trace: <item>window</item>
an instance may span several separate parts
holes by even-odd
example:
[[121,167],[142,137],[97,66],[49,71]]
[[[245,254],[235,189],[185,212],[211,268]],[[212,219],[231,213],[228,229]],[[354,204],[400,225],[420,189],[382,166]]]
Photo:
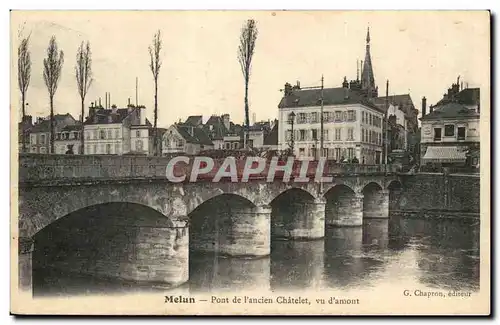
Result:
[[318,123],[318,113],[316,112],[312,112],[311,115],[310,119],[310,123]]
[[369,114],[369,124],[372,125],[373,123],[373,121],[372,114]]
[[306,122],[307,118],[305,113],[299,113],[298,116],[297,120],[297,124],[307,123]]
[[450,124],[451,125],[445,125],[445,134],[443,135],[448,136],[454,136],[455,134],[455,126]]
[[136,130],[136,137],[140,137],[140,130]]
[[329,118],[329,112],[323,112],[323,122],[328,122]]
[[93,146],[92,153],[97,154],[98,153],[97,150],[97,146],[94,144]]
[[434,128],[434,141],[441,141],[441,128]]
[[40,144],[45,144],[46,139],[46,135],[45,134],[41,134],[40,137]]
[[225,143],[225,149],[230,149],[231,147],[231,143],[227,142],[229,143]]
[[40,153],[47,153],[47,149],[45,147],[41,147],[40,149]]
[[[184,147],[184,141],[182,139],[178,139],[180,140],[177,140],[177,147],[181,148]],[[141,143],[141,147],[142,145],[142,141],[140,141]]]
[[35,134],[31,134],[30,137],[30,143],[32,144],[36,144],[36,136]]
[[107,143],[109,144],[106,144],[106,154],[111,154],[111,144]]
[[84,150],[84,154],[89,154],[89,146],[87,145],[85,145]]
[[99,137],[101,140],[106,138],[106,135],[105,130],[100,130],[99,135],[100,133],[100,137]]
[[90,133],[91,132],[87,131],[85,133],[85,139],[90,139]]
[[305,154],[305,148],[299,148],[299,154],[300,156],[304,156]]
[[299,130],[299,138],[298,140],[300,141],[304,141],[305,139],[305,130],[301,129],[303,130]]
[[335,140],[341,140],[341,128],[336,128],[335,131]]
[[323,139],[326,141],[330,140],[329,139],[328,129],[325,130],[324,128],[323,133]]
[[120,134],[119,129],[116,129],[115,132],[115,138],[117,138],[117,140],[120,136]]
[[348,159],[352,159],[354,156],[354,150],[353,148],[349,148],[348,147],[347,152]]
[[342,112],[340,111],[335,111],[335,122],[341,122],[342,120]]
[[109,129],[107,131],[107,137],[108,139],[112,139],[112,131],[113,130]]
[[286,130],[285,136],[285,140],[288,141],[290,141],[292,138],[292,131],[290,130]]
[[31,149],[31,153],[36,153],[37,151],[37,150],[36,146],[32,146]]
[[143,141],[141,140],[136,140],[136,150],[138,151],[142,151],[143,149]]
[[115,154],[120,154],[120,145],[119,143],[115,143]]
[[355,121],[356,119],[356,112],[354,110],[350,110],[349,112],[348,110],[348,121]]
[[319,130],[315,129],[310,130],[312,131],[312,140],[318,140],[318,131]]
[[97,130],[94,130],[93,133],[93,139],[98,139],[98,134]]
[[458,127],[457,130],[457,139],[460,140],[465,140],[466,132],[466,131],[465,127]]
[[348,130],[348,134],[347,139],[349,141],[353,141],[354,139],[354,130],[353,128],[349,128]]
[[339,148],[335,148],[335,159],[340,160],[341,156],[341,149]]

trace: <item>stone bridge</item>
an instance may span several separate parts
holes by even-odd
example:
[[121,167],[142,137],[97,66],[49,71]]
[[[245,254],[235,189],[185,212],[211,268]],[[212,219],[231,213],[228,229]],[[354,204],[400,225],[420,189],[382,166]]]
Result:
[[[302,162],[295,162],[291,168],[289,181],[281,174],[271,183],[266,178],[267,169],[250,177],[248,182],[231,182],[228,178],[213,183],[214,171],[224,163],[217,161],[211,171],[199,176],[196,182],[172,182],[166,176],[167,169],[174,169],[174,175],[190,175],[196,163],[169,165],[171,157],[81,156],[57,155],[26,155],[19,156],[19,242],[20,282],[23,287],[30,287],[33,268],[50,266],[72,271],[136,281],[176,285],[186,282],[189,277],[189,251],[201,251],[238,256],[269,256],[271,238],[307,240],[324,238],[326,226],[361,226],[364,218],[388,218],[389,200],[401,188],[396,171],[392,166],[347,165],[326,163],[323,175],[333,177],[327,182],[315,179],[317,166],[314,161],[301,175]],[[241,180],[244,162],[237,162],[237,178]]]

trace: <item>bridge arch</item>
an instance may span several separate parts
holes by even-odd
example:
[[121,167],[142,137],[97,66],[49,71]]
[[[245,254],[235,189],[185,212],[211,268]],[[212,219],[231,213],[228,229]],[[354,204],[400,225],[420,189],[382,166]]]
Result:
[[271,236],[279,238],[314,239],[324,237],[324,202],[315,197],[312,193],[303,188],[292,187],[285,190],[280,193],[270,202],[271,210]]
[[397,209],[402,196],[403,190],[403,186],[400,180],[393,180],[388,183],[387,189],[389,192],[389,211],[391,211]]
[[326,202],[325,213],[326,224],[329,226],[357,226],[362,224],[362,198],[356,190],[348,185],[339,183],[333,186],[325,192],[324,197]]
[[175,227],[173,221],[154,209],[141,204],[122,202],[111,202],[87,207],[73,212],[50,223],[33,235],[32,267],[33,271],[34,288],[37,288],[37,284],[60,274],[74,274],[87,276],[110,277],[143,282],[179,283],[184,281],[185,266],[181,262],[187,259],[187,233],[185,228]]
[[208,252],[226,255],[241,256],[268,255],[270,250],[269,245],[269,221],[270,211],[266,211],[261,207],[257,206],[247,198],[237,194],[223,193],[212,197],[200,204],[188,214],[190,235],[189,240],[190,251],[195,251]]
[[363,197],[363,218],[388,218],[388,191],[380,184],[376,182],[368,182],[364,187],[362,191]]

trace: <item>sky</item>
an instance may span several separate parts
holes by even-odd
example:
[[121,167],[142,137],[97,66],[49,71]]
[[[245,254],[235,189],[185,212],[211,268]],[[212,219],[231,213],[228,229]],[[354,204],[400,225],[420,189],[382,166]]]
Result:
[[370,27],[372,61],[376,83],[379,87],[379,96],[385,95],[385,82],[389,79],[389,95],[410,93],[416,108],[420,110],[422,96],[426,96],[428,105],[436,103],[458,75],[465,85],[485,89],[489,87],[490,45],[489,17],[487,11],[419,11],[411,12],[387,11],[106,11],[11,11],[11,110],[20,117],[20,95],[17,85],[17,49],[20,35],[31,35],[32,76],[27,95],[27,114],[46,117],[49,113],[49,98],[43,79],[43,61],[50,38],[54,35],[65,57],[61,79],[55,97],[55,113],[70,113],[77,119],[80,113],[80,99],[77,91],[75,75],[76,51],[82,41],[89,41],[92,49],[92,67],[94,80],[86,99],[86,106],[100,98],[104,106],[106,92],[111,93],[111,103],[124,108],[129,99],[135,104],[135,85],[138,77],[138,103],[146,106],[147,117],[152,121],[154,104],[154,85],[149,63],[148,49],[157,30],[161,30],[163,45],[161,56],[163,64],[159,76],[158,125],[164,127],[193,115],[203,115],[206,121],[212,114],[230,114],[232,122],[242,123],[244,119],[244,81],[237,58],[240,31],[245,21],[251,18],[257,21],[258,33],[249,86],[250,118],[255,114],[257,121],[277,118],[279,103],[285,81],[295,84],[298,79],[302,86],[318,86],[323,74],[326,87],[340,87],[345,75],[349,80],[355,78],[357,60],[364,60],[367,27]]

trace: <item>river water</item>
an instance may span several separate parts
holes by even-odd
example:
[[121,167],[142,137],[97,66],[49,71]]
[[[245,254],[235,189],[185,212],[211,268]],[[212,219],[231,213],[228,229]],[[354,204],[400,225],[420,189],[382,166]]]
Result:
[[[327,228],[325,239],[312,241],[272,241],[271,255],[265,258],[253,259],[230,258],[214,255],[190,253],[190,281],[177,289],[193,293],[235,292],[258,289],[274,291],[335,290],[384,287],[388,285],[400,283],[413,288],[471,291],[479,291],[479,222],[464,219],[428,220],[392,217],[388,220],[367,219],[362,227]],[[119,294],[137,292],[162,291],[166,289],[146,287],[137,284],[57,272],[53,270],[34,270],[33,290],[35,296],[93,294]]]

